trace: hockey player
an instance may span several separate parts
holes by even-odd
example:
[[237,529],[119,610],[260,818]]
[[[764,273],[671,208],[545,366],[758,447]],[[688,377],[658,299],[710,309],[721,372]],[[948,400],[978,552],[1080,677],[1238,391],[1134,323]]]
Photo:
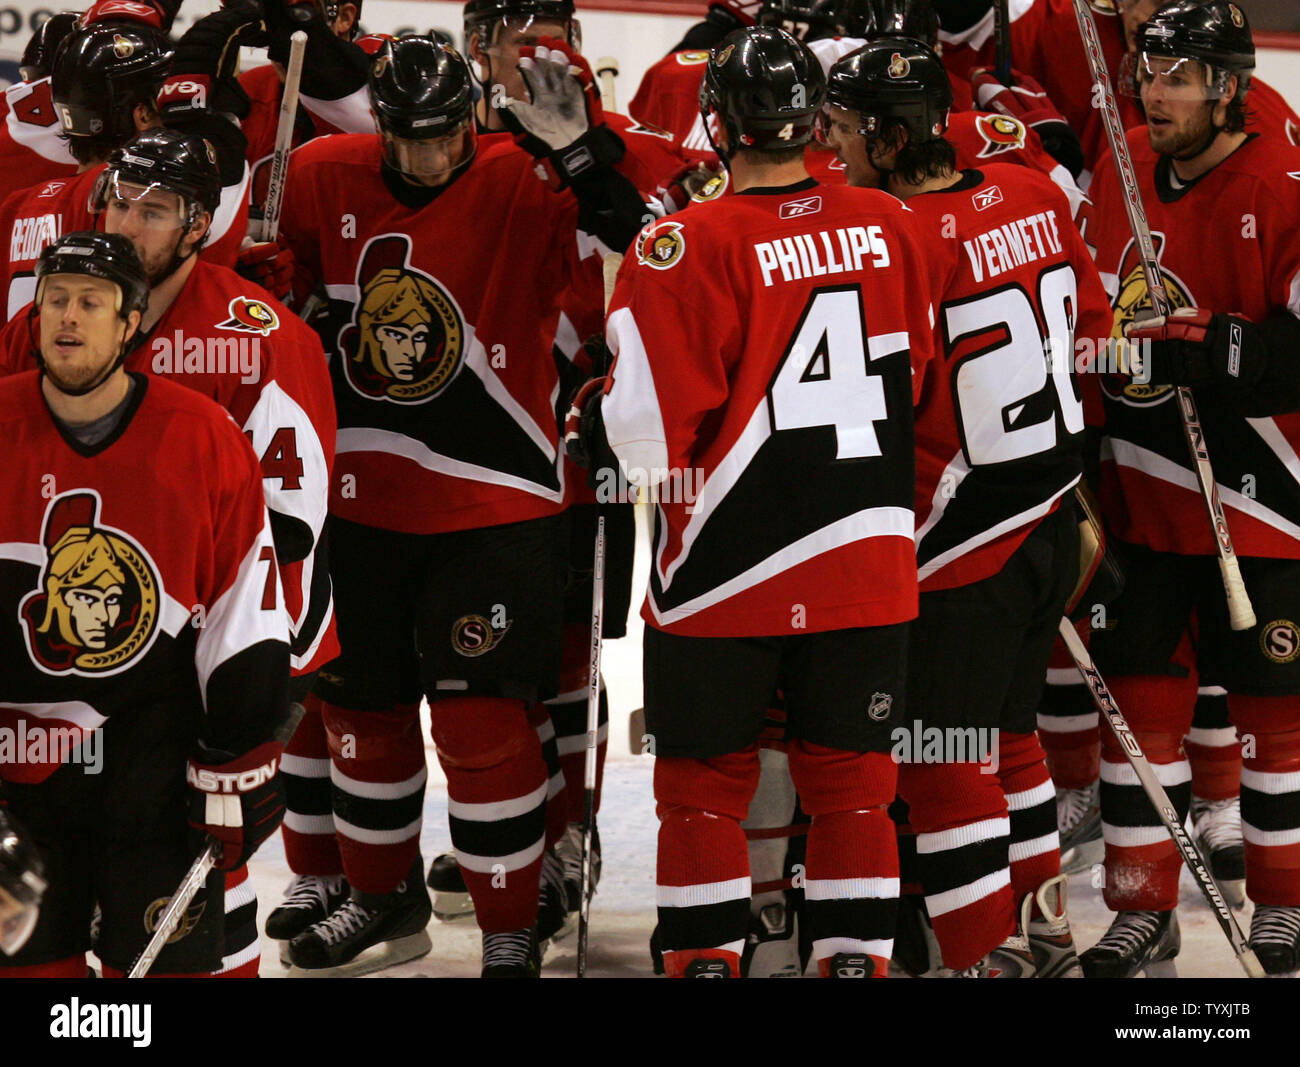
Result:
[[86,206],[107,156],[140,131],[164,125],[201,136],[212,146],[223,177],[222,204],[213,210],[204,256],[223,265],[233,264],[246,227],[244,141],[234,114],[241,110],[239,89],[233,78],[239,43],[260,30],[260,14],[248,4],[239,2],[199,20],[174,47],[162,32],[137,23],[103,22],[72,33],[64,43],[51,78],[52,96],[69,149],[80,164],[77,176],[66,180],[42,183],[12,195],[0,208],[0,232],[8,237],[4,278],[10,316],[32,298],[32,269],[42,247],[65,231],[93,226]]
[[[569,187],[558,194],[536,179],[534,159],[508,142],[476,150],[471,73],[458,53],[427,38],[409,37],[387,43],[370,67],[369,88],[379,134],[320,138],[299,150],[290,173],[282,231],[301,268],[331,294],[331,362],[340,427],[340,450],[331,499],[330,535],[342,657],[321,674],[343,860],[354,894],[338,911],[291,942],[292,961],[302,969],[369,967],[428,951],[428,905],[417,848],[425,773],[417,710],[421,694],[430,697],[434,737],[448,781],[452,839],[483,930],[485,975],[536,975],[539,965],[534,931],[543,845],[547,772],[528,708],[557,691],[561,641],[565,495],[554,414],[558,379],[550,348],[560,299],[573,284],[599,286],[596,251],[625,247],[639,224],[643,204],[633,188],[610,169],[618,138],[590,124],[580,85],[567,76],[568,58],[539,46],[529,58],[532,104],[515,101],[524,128],[540,130],[527,143]],[[530,284],[522,287],[499,271],[505,262],[530,262]],[[460,229],[474,219],[465,241],[436,238]]]
[[[1254,49],[1246,17],[1235,4],[1218,1],[1164,6],[1137,32],[1137,67],[1147,126],[1130,132],[1128,142],[1175,316],[1150,322],[1150,300],[1122,209],[1124,193],[1109,162],[1099,166],[1095,180],[1098,262],[1114,308],[1115,330],[1151,347],[1142,367],[1147,384],[1102,379],[1107,435],[1102,448],[1102,500],[1107,521],[1128,558],[1126,591],[1109,611],[1114,627],[1093,634],[1094,657],[1158,776],[1181,811],[1188,804],[1189,772],[1181,743],[1190,723],[1199,680],[1224,686],[1233,723],[1254,742],[1244,754],[1241,794],[1247,892],[1255,903],[1249,942],[1270,974],[1296,970],[1300,948],[1300,884],[1295,856],[1300,838],[1300,749],[1300,685],[1291,635],[1296,632],[1299,493],[1290,457],[1300,438],[1300,403],[1290,362],[1300,340],[1300,250],[1296,246],[1300,153],[1280,138],[1252,133],[1246,117],[1251,105]],[[1170,968],[1181,944],[1176,917],[1180,859],[1114,741],[1102,738],[1101,808],[1106,840],[1106,903],[1119,912],[1104,938],[1080,957],[1089,975],[1122,976]],[[1212,538],[1189,464],[1172,387],[1195,386],[1205,442],[1259,625],[1244,633],[1229,630]]]
[[[943,138],[953,94],[940,59],[920,41],[882,37],[843,58],[831,69],[827,127],[852,185],[881,187],[904,200],[917,215],[939,278],[937,317],[944,351],[927,369],[917,410],[916,536],[921,595],[908,661],[907,701],[917,729],[999,738],[997,754],[947,753],[933,763],[913,750],[900,768],[900,793],[909,806],[929,912],[947,969],[999,977],[1077,977],[1079,970],[1065,916],[1065,884],[1059,873],[1053,790],[1034,732],[1034,716],[1056,627],[1078,574],[1078,539],[1070,492],[1081,476],[1083,418],[1081,390],[1073,378],[1075,337],[1108,337],[1108,303],[1085,244],[1069,222],[1071,207],[1053,183],[1028,168],[992,164],[958,171],[954,147]],[[1007,331],[1002,342],[989,342],[992,330]]]
[[223,409],[188,388],[123,367],[147,305],[149,282],[129,240],[121,236],[81,232],[63,236],[41,255],[35,315],[39,323],[39,367],[0,382],[0,426],[13,451],[0,472],[0,600],[0,720],[28,743],[0,765],[6,802],[43,848],[53,878],[31,938],[0,970],[0,976],[85,976],[84,951],[94,948],[108,976],[123,974],[208,835],[220,843],[220,863],[155,964],[158,974],[250,976],[257,973],[258,947],[242,865],[278,824],[283,807],[277,773],[280,745],[271,739],[287,708],[288,638],[272,539],[254,453]]
[[[893,798],[897,772],[887,756],[889,726],[902,713],[901,669],[915,594],[910,512],[912,375],[921,376],[931,353],[929,290],[909,212],[880,194],[816,185],[801,161],[825,92],[821,68],[805,46],[780,29],[755,28],[731,33],[712,51],[700,100],[701,111],[718,122],[717,152],[730,168],[737,194],[646,227],[623,268],[606,332],[616,359],[604,399],[585,402],[585,439],[601,465],[604,437],[629,481],[658,491],[656,551],[645,615],[646,717],[657,758],[659,939],[670,977],[738,976],[752,893],[743,821],[759,774],[758,738],[778,686],[787,698],[790,770],[811,820],[807,851],[807,911],[819,973],[842,978],[883,974],[890,954],[898,874],[894,830],[884,809]],[[680,492],[685,477],[703,479],[693,505]],[[721,308],[745,307],[746,316],[719,319]]]

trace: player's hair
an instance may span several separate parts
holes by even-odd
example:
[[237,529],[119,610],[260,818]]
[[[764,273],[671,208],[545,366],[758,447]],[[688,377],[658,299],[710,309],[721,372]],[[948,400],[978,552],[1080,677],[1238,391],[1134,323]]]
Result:
[[903,119],[885,119],[877,141],[881,148],[899,147],[892,172],[905,184],[914,185],[957,169],[955,148],[946,138],[938,137],[917,141],[907,135],[907,124]]
[[438,319],[433,309],[437,299],[436,289],[427,281],[410,272],[395,268],[388,268],[377,273],[366,287],[358,313],[360,340],[354,360],[364,365],[369,372],[388,377],[389,373],[375,330],[380,325],[402,322],[414,316],[430,325]]
[[[67,145],[69,153],[80,165],[92,165],[103,162],[122,144],[121,138],[111,133],[87,136],[75,136],[61,135],[61,139]],[[132,113],[137,104],[143,105],[147,112],[147,119],[151,120],[159,118],[156,108],[156,94],[148,91],[143,91],[127,97],[122,106]]]

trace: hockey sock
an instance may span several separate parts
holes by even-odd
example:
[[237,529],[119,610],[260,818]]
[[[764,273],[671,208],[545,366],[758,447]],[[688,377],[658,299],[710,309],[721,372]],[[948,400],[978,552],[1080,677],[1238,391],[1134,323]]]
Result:
[[897,787],[897,766],[888,753],[852,753],[794,739],[788,745],[789,768],[804,807],[812,820],[808,833],[804,907],[813,937],[813,954],[824,977],[833,956],[839,953],[864,953],[873,960],[875,976],[887,976],[897,916],[899,873],[895,826],[887,811]]
[[[554,724],[557,745],[565,783],[564,801],[567,822],[580,823],[584,816],[584,792],[591,628],[586,624],[565,624],[561,674],[561,694],[545,702]],[[608,702],[603,677],[600,682],[596,790],[596,808],[598,812],[608,739]]]
[[[1176,906],[1182,861],[1173,842],[1110,729],[1103,732],[1100,797],[1105,853],[1106,882],[1103,895],[1110,910],[1171,910]],[[1120,676],[1107,678],[1108,688],[1130,725],[1160,784],[1164,787],[1181,818],[1186,818],[1190,803],[1191,771],[1180,744],[1190,724],[1196,686],[1194,673],[1185,679],[1166,676]]]
[[957,971],[970,967],[1014,933],[1015,911],[1009,868],[1010,821],[1003,792],[995,774],[980,774],[980,765],[972,762],[904,763],[899,768],[899,791],[908,805],[910,826],[916,833],[917,865],[924,887],[927,908],[945,965]]
[[431,701],[431,730],[447,780],[450,833],[461,872],[474,903],[479,927],[486,933],[500,933],[527,929],[536,922],[542,857],[545,847],[548,773],[537,731],[529,722],[528,705],[524,701],[482,696],[465,696]]
[[392,892],[407,875],[418,855],[424,793],[427,774],[417,704],[398,705],[383,711],[357,711],[322,702],[322,713],[328,734],[331,763],[332,801],[339,849],[348,883],[359,891],[378,894]]
[[[1033,895],[1040,886],[1060,873],[1060,843],[1057,829],[1055,791],[1046,766],[1044,754],[1035,734],[999,733],[999,763],[998,774],[1009,810],[1010,842],[1008,853],[1013,900],[1018,904],[1028,895]],[[1041,917],[1036,900],[1032,903],[1031,917]]]
[[285,788],[286,811],[282,828],[286,861],[291,871],[298,875],[333,876],[342,873],[342,862],[336,837],[332,809],[331,763],[320,698],[309,694],[302,701],[306,711],[284,751],[280,766],[281,777]]
[[1240,790],[1242,763],[1241,744],[1229,717],[1228,698],[1225,690],[1218,687],[1201,687],[1198,692],[1194,710],[1192,727],[1184,741],[1184,746],[1191,768],[1193,796],[1209,800],[1224,800],[1236,796]]
[[1231,713],[1243,742],[1245,756],[1241,779],[1241,811],[1248,895],[1258,905],[1300,907],[1300,696],[1268,697],[1243,696],[1233,693],[1228,696]]
[[789,769],[784,743],[760,741],[759,755],[760,771],[755,793],[750,803],[747,816],[742,823],[748,843],[749,860],[755,912],[763,905],[783,900],[788,881],[786,874],[786,859],[790,837],[797,831],[793,824],[797,800]]
[[531,703],[527,710],[527,721],[534,727],[541,745],[541,750],[547,773],[546,820],[546,847],[552,847],[563,835],[568,824],[564,776],[559,758],[554,725],[546,705],[542,703]]
[[654,785],[659,821],[657,865],[657,896],[660,943],[667,975],[680,978],[693,958],[725,958],[737,978],[740,973],[740,958],[748,928],[751,888],[746,837],[741,825],[758,782],[759,767],[757,744],[741,751],[705,760],[661,757],[655,762]]
[[[1100,744],[1098,712],[1071,656],[1058,635],[1052,649],[1046,684],[1037,714],[1037,728],[1051,778],[1056,787],[1064,789],[1083,789],[1096,782],[1099,774]],[[1076,626],[1086,643],[1089,630],[1088,623]]]

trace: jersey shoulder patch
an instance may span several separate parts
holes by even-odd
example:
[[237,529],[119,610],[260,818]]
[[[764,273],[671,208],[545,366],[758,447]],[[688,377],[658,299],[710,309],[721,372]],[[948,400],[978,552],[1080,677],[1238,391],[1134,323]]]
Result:
[[637,239],[636,252],[639,263],[656,270],[665,270],[670,269],[680,263],[685,254],[686,244],[683,224],[670,220],[662,220],[643,229]]

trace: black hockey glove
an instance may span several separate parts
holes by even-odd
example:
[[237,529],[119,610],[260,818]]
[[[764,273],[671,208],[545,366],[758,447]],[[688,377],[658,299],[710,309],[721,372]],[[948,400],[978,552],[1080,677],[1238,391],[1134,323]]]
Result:
[[191,792],[189,825],[195,854],[203,848],[209,835],[221,845],[220,870],[232,870],[247,862],[259,845],[276,830],[282,821],[285,809],[284,788],[278,772],[283,749],[281,741],[269,741],[238,757],[200,746],[196,756],[188,762],[186,776]]
[[977,104],[981,109],[996,112],[1017,120],[1037,133],[1046,151],[1069,170],[1073,177],[1078,178],[1086,166],[1083,150],[1078,136],[1038,82],[1019,71],[1012,71],[1012,84],[1008,86],[1002,84],[993,71],[983,68],[972,71],[971,82]]
[[252,0],[234,0],[230,4],[202,18],[187,30],[177,45],[170,75],[159,94],[158,108],[167,126],[200,112],[216,112],[243,118],[249,114],[250,102],[238,79],[240,46],[264,46],[268,40],[260,5]]
[[1265,354],[1259,345],[1255,324],[1239,316],[1214,312],[1199,308],[1180,308],[1168,317],[1149,318],[1133,323],[1124,330],[1131,347],[1128,353],[1131,375],[1154,385],[1205,386],[1231,393],[1245,394],[1252,390],[1261,378],[1266,364]]
[[612,166],[622,160],[626,149],[621,139],[606,124],[595,80],[587,61],[562,40],[542,37],[535,46],[521,47],[519,68],[531,100],[524,101],[505,98],[499,102],[503,121],[523,149],[544,162],[555,178],[554,186],[561,190],[589,172]]

